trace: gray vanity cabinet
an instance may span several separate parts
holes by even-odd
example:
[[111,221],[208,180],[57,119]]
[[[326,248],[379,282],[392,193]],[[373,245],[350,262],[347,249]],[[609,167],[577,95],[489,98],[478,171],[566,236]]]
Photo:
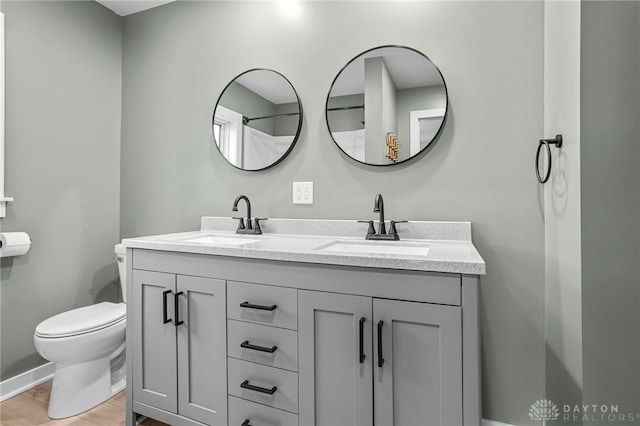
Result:
[[163,324],[163,306],[162,299],[165,295],[175,291],[176,281],[176,276],[172,274],[134,270],[133,275],[133,300],[127,301],[136,308],[128,310],[132,313],[128,322],[136,327],[132,332],[136,335],[133,341],[133,392],[137,401],[175,413],[177,409],[177,356],[176,347],[177,331],[172,323]]
[[174,414],[209,425],[224,425],[227,421],[226,346],[220,343],[226,341],[226,283],[222,280],[139,270],[132,270],[133,288],[131,304],[133,317],[130,322],[133,327],[133,375],[132,386],[133,400],[141,406],[147,406],[148,414],[171,422],[161,411]]
[[371,331],[372,305],[369,297],[300,290],[298,296],[299,340],[299,424],[307,426],[320,425],[373,425],[372,374],[372,341]]
[[173,425],[203,425],[372,426],[480,426],[480,400],[478,276],[459,274],[276,261],[143,249],[128,249],[128,259],[133,259],[128,269],[127,338],[127,426],[134,426],[141,414]]
[[462,312],[460,307],[300,290],[299,294],[300,388],[300,424],[309,425],[462,425],[462,329]]
[[380,299],[373,299],[374,344],[373,349],[375,424],[400,426],[423,425],[462,425],[462,362],[462,312],[461,307]]

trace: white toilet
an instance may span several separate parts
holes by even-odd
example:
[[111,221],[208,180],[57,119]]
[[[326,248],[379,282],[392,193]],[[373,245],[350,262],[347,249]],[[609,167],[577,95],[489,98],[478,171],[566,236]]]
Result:
[[125,367],[126,283],[126,248],[119,243],[115,248],[124,303],[102,302],[61,313],[45,320],[36,327],[34,338],[35,347],[42,357],[56,364],[49,404],[48,414],[51,419],[65,418],[79,414],[103,402],[124,389],[126,384]]

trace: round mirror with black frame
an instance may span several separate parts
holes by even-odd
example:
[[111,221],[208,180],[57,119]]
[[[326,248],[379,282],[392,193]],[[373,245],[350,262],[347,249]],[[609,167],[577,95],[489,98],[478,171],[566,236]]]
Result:
[[214,111],[212,124],[214,140],[219,151],[228,162],[238,169],[253,171],[264,170],[277,164],[289,154],[298,139],[302,125],[302,104],[293,86],[286,77],[276,71],[268,69],[252,69],[242,73],[236,77],[225,87],[218,100]]
[[370,49],[353,58],[336,76],[331,86],[326,103],[326,120],[329,131],[336,145],[349,157],[364,164],[385,166],[399,164],[421,153],[439,136],[446,119],[448,100],[446,84],[440,71],[427,56],[413,48],[389,45]]

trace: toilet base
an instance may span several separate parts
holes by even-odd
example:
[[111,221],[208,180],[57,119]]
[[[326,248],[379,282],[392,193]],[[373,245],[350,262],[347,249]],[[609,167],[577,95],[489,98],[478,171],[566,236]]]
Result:
[[82,363],[66,364],[57,364],[55,370],[49,404],[48,416],[53,419],[61,419],[77,415],[90,409],[102,403],[126,387],[126,381],[124,376],[118,378],[117,382],[112,384],[112,360],[110,356]]

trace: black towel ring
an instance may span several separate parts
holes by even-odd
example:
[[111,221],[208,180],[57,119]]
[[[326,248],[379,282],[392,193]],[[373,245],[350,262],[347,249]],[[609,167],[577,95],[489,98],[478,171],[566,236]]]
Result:
[[[558,134],[554,139],[541,139],[536,153],[535,167],[536,171],[536,176],[539,182],[543,184],[547,182],[550,176],[552,167],[552,158],[551,154],[550,145],[553,144],[558,148],[562,147],[563,140],[562,135]],[[546,148],[548,161],[548,166],[546,172],[542,178],[540,172],[539,157],[540,159],[540,152],[543,146]]]

